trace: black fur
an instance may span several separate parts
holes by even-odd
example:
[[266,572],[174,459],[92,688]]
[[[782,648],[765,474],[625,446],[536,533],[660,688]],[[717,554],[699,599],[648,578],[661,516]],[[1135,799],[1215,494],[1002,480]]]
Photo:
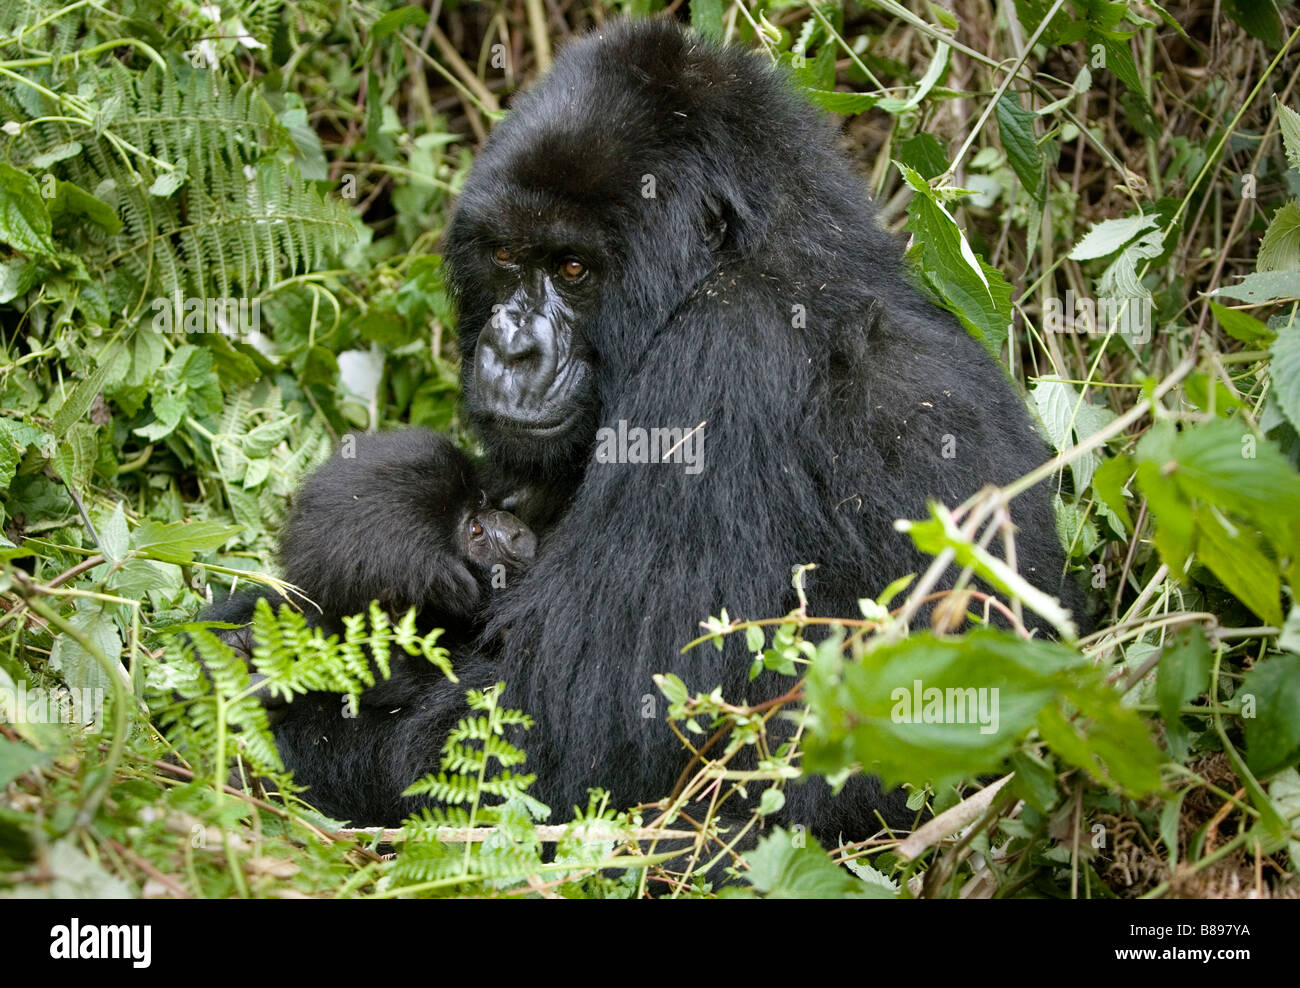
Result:
[[[791,565],[816,562],[808,582],[812,614],[854,616],[858,599],[929,563],[893,527],[894,518],[924,516],[927,496],[955,505],[987,483],[1007,483],[1042,462],[1047,452],[1006,376],[951,316],[926,302],[907,279],[896,242],[878,227],[859,178],[835,148],[833,130],[767,63],[739,49],[719,49],[663,21],[621,25],[569,44],[538,88],[520,98],[481,154],[461,197],[445,249],[460,307],[464,398],[493,470],[492,484],[543,538],[535,566],[490,603],[485,643],[452,656],[463,684],[433,684],[415,702],[387,716],[345,723],[334,708],[293,710],[278,734],[284,755],[324,810],[365,823],[393,822],[405,806],[396,793],[436,764],[442,737],[461,709],[461,689],[504,679],[507,703],[531,713],[537,725],[525,738],[536,794],[563,814],[601,785],[623,806],[668,795],[685,761],[681,745],[665,725],[652,673],[675,672],[695,691],[720,686],[728,700],[758,702],[789,689],[792,680],[767,673],[751,684],[743,641],[678,653],[707,615],[772,616],[792,608]],[[820,781],[789,787],[785,817],[831,839],[868,836],[878,810],[895,823],[909,819],[900,799],[863,776],[834,798]],[[693,475],[680,465],[596,462],[596,429],[622,421],[638,427],[705,427],[703,470]],[[1022,495],[1013,506],[1021,571],[1078,610],[1077,590],[1061,586],[1064,564],[1046,488]],[[386,532],[330,533],[375,557],[406,546]],[[578,257],[588,270],[571,288],[555,280],[555,257]],[[557,412],[572,413],[563,429],[545,435],[520,421],[551,421]],[[366,572],[352,569],[340,581],[366,589]],[[943,458],[944,437],[954,437],[956,457]]]
[[[534,559],[536,536],[512,514],[489,507],[472,462],[447,438],[422,428],[347,436],[330,460],[303,482],[280,540],[280,557],[286,580],[297,588],[293,596],[310,623],[340,635],[344,616],[366,612],[374,599],[397,621],[414,607],[420,632],[443,628],[442,646],[466,646],[476,637],[490,595],[517,577]],[[395,654],[390,677],[362,695],[362,708],[393,709],[443,675],[423,660]],[[208,621],[247,622],[259,596],[266,596],[274,608],[287,603],[280,595],[248,589],[214,605],[203,614]],[[253,651],[252,629],[248,626],[216,633],[247,659]],[[285,701],[267,696],[263,702],[278,711]]]
[[472,636],[491,592],[494,574],[502,587],[532,561],[535,548],[534,534],[512,515],[489,507],[471,461],[448,439],[423,428],[348,436],[329,461],[309,477],[298,492],[279,547],[284,576],[318,606],[328,628],[337,630],[340,617],[364,611],[376,599],[396,618],[415,606],[421,628],[442,627],[462,641]]

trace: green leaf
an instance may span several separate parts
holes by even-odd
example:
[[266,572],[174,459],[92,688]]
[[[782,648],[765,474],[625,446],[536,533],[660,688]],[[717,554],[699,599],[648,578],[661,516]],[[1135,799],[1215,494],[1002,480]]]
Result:
[[1159,660],[1157,675],[1157,697],[1162,717],[1168,722],[1176,722],[1181,706],[1208,690],[1212,661],[1212,654],[1203,633],[1198,626],[1177,636],[1164,647]]
[[689,697],[689,692],[681,679],[674,674],[655,674],[652,678],[656,685],[671,703],[684,703]]
[[981,629],[961,638],[939,638],[927,633],[876,648],[860,663],[821,653],[808,669],[807,700],[811,722],[805,748],[805,768],[827,774],[857,763],[890,786],[903,782],[944,784],[1000,770],[1003,762],[1036,721],[1041,710],[1068,689],[1067,669],[1088,664],[1087,658],[1059,643],[1037,640],[1026,641],[993,629]]
[[403,6],[390,11],[377,19],[372,26],[371,33],[372,40],[377,41],[382,40],[408,26],[422,27],[428,22],[428,12],[419,6]]
[[251,458],[265,457],[284,440],[293,424],[295,416],[289,415],[263,422],[250,430],[240,438],[240,446],[245,455]]
[[920,132],[902,142],[899,146],[899,160],[916,171],[927,180],[933,179],[943,173],[948,165],[947,153],[940,141],[928,133]]
[[904,178],[916,193],[907,207],[908,217],[907,229],[912,233],[922,272],[935,288],[943,302],[959,319],[971,334],[982,341],[991,354],[997,355],[1005,342],[1011,320],[1011,288],[1000,272],[984,263],[973,251],[962,232],[926,180],[913,169],[900,162],[896,162]]
[[1284,147],[1288,163],[1291,169],[1300,171],[1300,114],[1284,104],[1278,103],[1278,120],[1283,139]]
[[73,424],[80,421],[104,386],[105,381],[116,365],[118,355],[121,351],[120,345],[115,341],[99,353],[96,365],[90,375],[77,383],[54,415],[52,431],[57,435],[63,435],[69,432]]
[[1262,617],[1281,619],[1275,589],[1280,560],[1285,562],[1288,581],[1294,585],[1300,571],[1300,479],[1277,447],[1237,421],[1220,419],[1177,431],[1171,422],[1158,423],[1140,440],[1136,452],[1138,482],[1156,522],[1155,545],[1174,574],[1182,574],[1188,554],[1196,550],[1219,579]]
[[1258,272],[1248,275],[1236,284],[1216,289],[1211,294],[1216,297],[1232,298],[1246,303],[1257,304],[1282,299],[1293,299],[1300,298],[1300,272],[1288,271],[1284,272]]
[[1097,781],[1134,795],[1153,792],[1161,788],[1160,766],[1167,760],[1150,738],[1146,722],[1133,711],[1122,706],[1117,692],[1103,682],[1098,674],[1090,678],[1080,676],[1080,682],[1062,695],[1060,703],[1044,708],[1037,721],[1039,735],[1059,757],[1085,770]]
[[1223,0],[1223,11],[1252,37],[1261,41],[1273,48],[1280,47],[1283,37],[1283,27],[1279,12],[1273,0]]
[[111,563],[119,563],[125,558],[130,546],[130,533],[125,517],[123,504],[118,502],[108,520],[98,526],[99,545],[106,559]]
[[1293,426],[1300,430],[1300,320],[1292,319],[1278,333],[1271,347],[1272,358],[1269,371],[1275,399]]
[[850,93],[819,89],[805,88],[804,93],[814,104],[829,112],[847,116],[857,115],[874,108],[879,101],[879,96],[862,93]]
[[939,42],[932,60],[916,89],[906,100],[889,97],[878,99],[879,108],[892,114],[896,114],[911,109],[919,104],[940,80],[947,69],[951,47],[943,42]]
[[749,868],[744,877],[767,898],[781,899],[896,898],[888,889],[876,883],[863,882],[835,864],[815,840],[777,827],[746,856]]
[[50,166],[62,160],[80,155],[83,149],[80,141],[72,141],[56,145],[44,152],[33,157],[30,163],[33,168],[42,171],[50,168]]
[[1024,751],[1017,751],[1011,757],[1010,762],[1015,774],[1011,784],[1017,796],[1024,799],[1041,813],[1048,813],[1055,806],[1059,799],[1054,772],[1037,758]]
[[723,23],[724,5],[722,0],[690,0],[690,22],[692,27],[710,40],[720,42],[723,37]]
[[1072,260],[1088,260],[1109,256],[1143,232],[1156,226],[1160,218],[1153,214],[1139,214],[1125,218],[1104,220],[1093,225],[1088,232],[1074,247],[1068,255]]
[[1209,305],[1218,322],[1229,335],[1243,342],[1252,343],[1270,340],[1274,334],[1264,323],[1244,312],[1221,305],[1211,300]]
[[167,198],[174,194],[185,182],[187,177],[184,168],[178,168],[170,172],[164,172],[158,176],[149,187],[148,191],[150,195],[161,198]]
[[1254,717],[1244,717],[1247,765],[1256,776],[1262,778],[1294,765],[1300,757],[1300,675],[1300,655],[1280,654],[1259,661],[1245,678],[1236,696],[1252,695],[1255,702]]
[[[11,781],[34,768],[45,766],[52,761],[52,756],[19,741],[11,741],[0,737],[0,788],[7,787]],[[19,713],[17,719],[21,719],[23,715]]]
[[1292,199],[1277,209],[1265,232],[1257,258],[1256,267],[1258,272],[1275,271],[1300,271],[1300,203]]
[[129,560],[113,574],[108,585],[118,595],[142,601],[148,594],[160,593],[163,600],[168,600],[183,588],[183,576],[178,566],[149,559],[137,558]]
[[[1071,384],[1063,381],[1043,378],[1035,386],[1032,393],[1037,410],[1053,445],[1060,452],[1066,452],[1109,424],[1116,417],[1110,410],[1082,399]],[[1094,473],[1101,460],[1099,449],[1070,464],[1076,493],[1082,494],[1088,490]]]
[[785,806],[785,796],[781,789],[769,787],[763,791],[760,800],[759,811],[760,815],[767,816],[780,811]]
[[109,234],[116,234],[123,225],[115,210],[109,205],[72,183],[56,180],[56,194],[49,204],[51,220],[57,226],[72,225],[84,220],[95,224]]
[[1257,538],[1243,528],[1227,529],[1217,513],[1207,508],[1200,508],[1194,514],[1197,530],[1196,552],[1201,562],[1210,569],[1229,591],[1254,612],[1270,624],[1280,625],[1283,620],[1280,602],[1280,578],[1276,564],[1262,551]]
[[1036,114],[1022,107],[1018,94],[1006,93],[996,104],[996,112],[1003,144],[1009,163],[1026,191],[1041,209],[1045,201],[1046,185],[1046,160],[1036,140],[1035,129]]
[[1127,531],[1133,532],[1133,524],[1127,505],[1130,495],[1126,494],[1124,488],[1133,471],[1133,466],[1127,457],[1117,456],[1112,458],[1104,459],[1093,475],[1092,484],[1092,491],[1106,506],[1119,517]]
[[226,543],[229,539],[243,531],[243,527],[223,524],[215,520],[165,523],[149,519],[137,527],[132,537],[132,544],[137,553],[165,562],[181,564],[191,562],[195,552],[214,551]]
[[0,241],[25,254],[54,257],[58,252],[51,238],[52,225],[46,204],[41,196],[39,186],[33,177],[4,162],[0,162]]
[[[65,683],[72,690],[76,717],[82,723],[92,723],[101,712],[81,706],[83,697],[104,697],[111,692],[111,682],[105,669],[77,640],[61,632],[56,638],[51,653],[51,664],[60,672]],[[86,606],[72,614],[68,619],[70,624],[81,631],[124,676],[126,670],[117,664],[122,652],[122,642],[108,604],[96,602],[91,606]],[[78,691],[89,690],[89,694]]]

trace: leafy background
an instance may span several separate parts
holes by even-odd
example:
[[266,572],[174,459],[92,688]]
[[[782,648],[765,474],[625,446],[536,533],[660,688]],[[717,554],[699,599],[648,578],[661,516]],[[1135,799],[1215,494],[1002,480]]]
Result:
[[[12,895],[277,896],[755,896],[966,897],[1296,896],[1300,838],[1300,475],[1300,135],[1296,11],[1268,0],[1161,5],[1102,0],[802,4],[786,2],[454,3],[126,0],[110,5],[19,0],[0,8],[0,790],[0,887]],[[640,808],[609,806],[600,792],[573,818],[528,797],[526,712],[501,709],[493,691],[472,695],[438,773],[417,784],[435,806],[388,835],[344,832],[293,795],[244,664],[190,621],[207,596],[250,581],[275,584],[274,539],[293,488],[347,430],[405,423],[447,431],[471,447],[457,412],[455,329],[436,250],[452,201],[492,123],[570,35],[617,15],[647,16],[667,9],[706,35],[757,48],[835,119],[887,226],[906,239],[919,282],[1010,370],[1060,457],[1022,483],[1050,476],[1070,564],[1098,601],[1097,631],[1080,640],[1066,615],[983,549],[982,533],[1008,522],[995,495],[909,521],[917,545],[982,577],[999,598],[961,591],[935,609],[934,631],[904,637],[900,620],[919,608],[932,573],[896,581],[853,615],[707,616],[698,648],[744,634],[756,675],[792,676],[782,702],[751,709],[703,684],[661,678],[668,718],[702,758],[674,793]],[[823,849],[798,829],[767,828],[757,847],[740,853],[735,829],[674,860],[658,842],[709,827],[719,806],[741,807],[755,832],[800,771],[840,778],[863,767],[910,789],[921,829]],[[328,690],[347,705],[400,655],[454,667],[454,655],[376,610],[352,620],[342,642],[323,639],[293,613],[259,612],[255,666],[283,696]],[[1003,712],[997,732],[893,719],[894,687],[918,678],[935,687],[999,684]],[[1051,307],[1072,298],[1124,297],[1151,313],[1150,334],[1062,332]],[[18,690],[106,698],[93,731],[33,721]],[[185,299],[256,301],[258,333],[187,332]],[[1059,643],[977,627],[991,608],[1038,611],[1060,629]],[[768,721],[802,710],[800,745],[769,743]],[[757,748],[759,770],[739,779],[726,765],[745,747]]]

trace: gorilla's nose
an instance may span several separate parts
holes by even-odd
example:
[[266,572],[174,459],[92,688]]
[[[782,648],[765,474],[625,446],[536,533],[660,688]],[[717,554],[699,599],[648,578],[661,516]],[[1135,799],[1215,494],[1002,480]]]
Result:
[[480,335],[476,355],[476,374],[478,383],[499,396],[508,405],[518,406],[539,399],[547,393],[555,372],[556,359],[554,333],[547,320],[534,313],[512,311],[504,306],[493,317]]
[[522,567],[532,563],[536,554],[537,540],[532,530],[518,518],[509,512],[493,509],[479,514],[479,519],[492,533],[494,543],[506,563]]
[[510,534],[508,539],[509,551],[520,563],[529,564],[534,560],[536,552],[536,537],[534,533],[520,522],[516,531]]

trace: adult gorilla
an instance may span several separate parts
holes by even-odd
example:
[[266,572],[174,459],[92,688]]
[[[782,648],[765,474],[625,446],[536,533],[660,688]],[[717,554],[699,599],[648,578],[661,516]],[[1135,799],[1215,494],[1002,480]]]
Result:
[[[667,795],[685,762],[681,745],[644,698],[657,696],[651,674],[675,671],[693,690],[721,686],[727,699],[759,701],[789,689],[790,680],[769,673],[750,684],[743,642],[679,652],[709,614],[770,616],[792,607],[791,564],[815,562],[808,593],[813,614],[853,616],[857,600],[927,563],[893,527],[894,518],[924,516],[927,495],[955,504],[985,484],[1010,482],[1043,460],[1046,451],[1004,374],[950,316],[924,301],[907,279],[895,241],[878,227],[859,180],[833,147],[834,133],[776,71],[749,53],[716,48],[664,21],[620,25],[569,45],[537,89],[521,97],[484,149],[459,201],[445,250],[459,304],[464,401],[495,474],[494,492],[543,537],[534,567],[492,602],[483,648],[453,657],[463,684],[430,683],[420,701],[383,718],[335,719],[336,705],[305,705],[278,734],[286,756],[323,808],[364,822],[391,821],[400,813],[400,789],[436,764],[443,733],[461,710],[462,687],[505,679],[508,703],[532,714],[537,725],[525,738],[538,796],[562,812],[585,803],[588,786],[605,786],[620,806]],[[905,818],[900,803],[864,777],[836,798],[819,780],[790,789],[786,814],[831,838],[875,830],[874,810]],[[704,457],[698,473],[673,463],[613,462],[595,453],[598,427],[704,429]],[[1046,489],[1025,493],[1014,505],[1020,567],[1039,587],[1059,593],[1063,566]]]

